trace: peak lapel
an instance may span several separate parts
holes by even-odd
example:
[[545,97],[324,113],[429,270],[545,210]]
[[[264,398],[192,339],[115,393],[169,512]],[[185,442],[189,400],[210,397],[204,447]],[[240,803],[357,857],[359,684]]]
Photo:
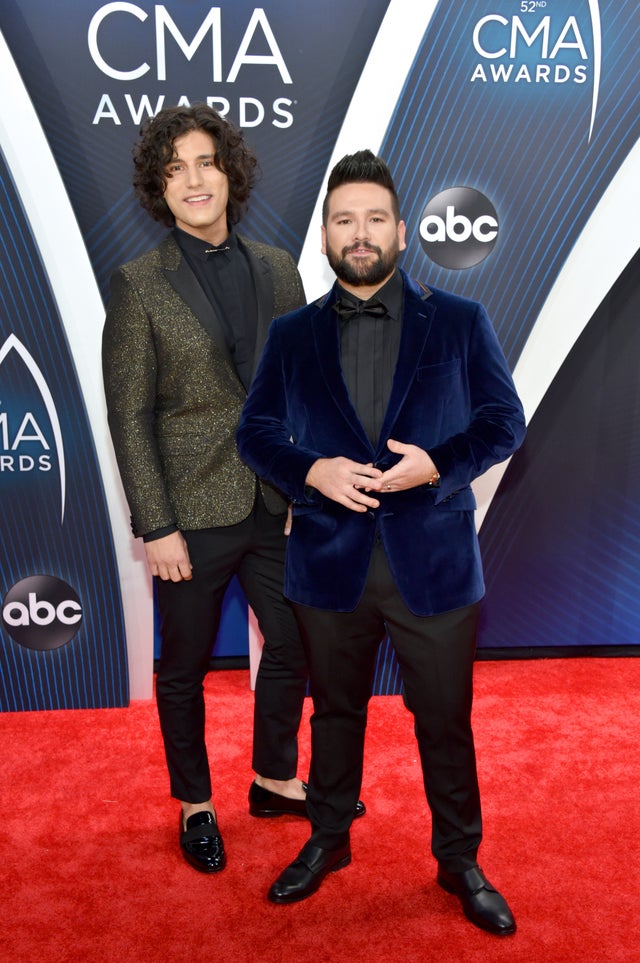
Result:
[[160,250],[163,274],[176,292],[188,306],[230,366],[237,378],[237,373],[228,347],[222,326],[217,314],[173,238],[169,236],[163,243]]
[[256,338],[253,365],[254,374],[267,336],[269,326],[273,318],[274,308],[274,292],[271,266],[265,259],[257,255],[251,248],[250,242],[237,238],[247,257],[254,283],[258,316],[257,315]]

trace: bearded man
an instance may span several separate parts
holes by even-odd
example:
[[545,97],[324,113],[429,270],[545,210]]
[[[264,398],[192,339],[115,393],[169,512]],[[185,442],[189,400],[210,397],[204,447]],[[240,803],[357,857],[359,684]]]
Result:
[[472,923],[499,936],[515,932],[516,923],[506,902],[485,877],[476,860],[481,839],[481,812],[471,720],[473,670],[479,602],[484,590],[474,518],[475,499],[469,482],[516,450],[525,435],[524,415],[507,364],[482,305],[418,283],[397,267],[398,254],[405,246],[405,229],[393,180],[384,162],[366,150],[343,158],[331,172],[323,211],[322,248],[338,280],[327,296],[274,322],[241,417],[237,438],[241,457],[260,476],[286,492],[294,506],[285,566],[285,594],[294,604],[306,648],[313,702],[311,771],[306,802],[313,833],[295,861],[285,869],[268,892],[272,902],[289,903],[312,895],[328,874],[350,863],[350,828],[361,784],[366,720],[378,646],[388,632],[401,666],[406,704],[414,716],[427,799],[432,815],[431,847],[438,864],[437,883],[458,897]]

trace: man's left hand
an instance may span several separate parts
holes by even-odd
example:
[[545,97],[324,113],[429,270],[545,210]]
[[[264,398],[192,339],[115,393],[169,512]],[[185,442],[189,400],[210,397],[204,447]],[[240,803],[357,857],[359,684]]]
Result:
[[425,484],[430,481],[437,472],[437,468],[427,452],[417,446],[400,442],[389,438],[387,445],[389,450],[402,456],[399,462],[386,472],[371,485],[372,489],[378,491],[400,491],[413,488]]

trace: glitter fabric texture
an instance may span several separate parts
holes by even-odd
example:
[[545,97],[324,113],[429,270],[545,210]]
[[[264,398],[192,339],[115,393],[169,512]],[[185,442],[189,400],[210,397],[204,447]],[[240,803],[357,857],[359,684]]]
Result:
[[[255,499],[255,476],[237,455],[234,434],[246,395],[224,346],[217,341],[211,321],[212,308],[170,234],[157,248],[119,268],[113,275],[103,338],[103,370],[109,425],[136,536],[174,524],[185,530],[233,525],[248,517]],[[257,356],[272,318],[293,310],[305,301],[296,265],[286,251],[242,239],[252,269],[261,312],[258,322]],[[267,506],[273,513],[284,511],[286,505],[273,489],[262,487]]]

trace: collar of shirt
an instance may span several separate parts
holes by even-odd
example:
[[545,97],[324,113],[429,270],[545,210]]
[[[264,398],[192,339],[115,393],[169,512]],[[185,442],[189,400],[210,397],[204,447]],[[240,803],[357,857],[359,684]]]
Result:
[[238,249],[238,242],[237,237],[232,230],[227,239],[218,245],[214,245],[190,234],[177,227],[174,227],[173,234],[175,239],[182,251],[190,256],[201,260],[206,261],[220,253],[224,253],[230,256]]
[[[397,268],[389,279],[372,297],[382,302],[386,308],[387,314],[392,320],[400,320],[402,316],[402,312],[404,289],[401,274]],[[345,298],[352,301],[356,304],[360,303],[361,299],[351,292],[345,290],[339,282],[336,283],[336,294],[338,298]]]

